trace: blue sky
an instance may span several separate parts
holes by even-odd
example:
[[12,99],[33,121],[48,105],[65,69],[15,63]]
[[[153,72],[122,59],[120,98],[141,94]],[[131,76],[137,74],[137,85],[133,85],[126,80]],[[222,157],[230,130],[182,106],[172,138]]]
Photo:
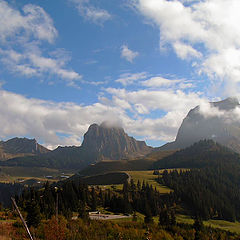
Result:
[[154,146],[159,146],[168,141],[174,140],[179,126],[189,110],[197,105],[234,95],[238,97],[240,69],[240,32],[238,11],[240,3],[235,0],[226,1],[220,0],[199,1],[185,0],[84,0],[32,1],[0,0],[0,46],[0,119],[3,127],[0,131],[0,138],[5,139],[15,136],[35,137],[38,141],[51,148],[61,145],[80,145],[84,134],[90,124],[110,120],[124,127],[127,133]]

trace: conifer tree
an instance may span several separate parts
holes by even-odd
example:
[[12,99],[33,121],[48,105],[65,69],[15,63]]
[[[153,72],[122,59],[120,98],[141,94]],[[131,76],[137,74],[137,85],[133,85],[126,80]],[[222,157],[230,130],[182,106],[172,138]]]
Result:
[[33,200],[32,201],[30,200],[27,204],[26,210],[27,212],[27,216],[26,220],[29,227],[31,226],[36,227],[38,226],[41,220],[40,211],[40,209],[37,203]]

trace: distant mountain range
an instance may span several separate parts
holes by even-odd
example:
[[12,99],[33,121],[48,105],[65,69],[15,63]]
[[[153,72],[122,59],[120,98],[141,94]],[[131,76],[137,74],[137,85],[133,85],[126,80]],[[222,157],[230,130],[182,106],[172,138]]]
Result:
[[[102,164],[97,164],[86,171],[95,172],[101,168],[105,168],[117,170],[141,169],[147,166],[150,167],[151,163],[158,160],[164,156],[173,154],[176,150],[183,149],[201,140],[210,139],[232,149],[236,152],[240,153],[240,122],[233,118],[233,113],[240,105],[236,98],[228,98],[222,101],[210,103],[210,114],[208,115],[201,111],[200,106],[195,107],[194,109],[190,110],[180,127],[175,141],[158,148],[148,147],[144,141],[138,141],[132,137],[130,137],[125,133],[124,129],[118,126],[114,126],[107,122],[105,122],[100,125],[96,124],[92,124],[84,135],[84,139],[81,146],[64,147],[59,147],[51,151],[38,144],[35,139],[18,138],[14,138],[5,142],[0,142],[0,164],[6,166],[47,167],[65,169],[76,169],[80,170],[92,164],[98,163],[105,160]],[[215,109],[222,114],[214,114]],[[117,165],[113,161],[120,161]],[[112,161],[111,163],[105,161]]]
[[[36,149],[42,149],[42,152],[36,151],[22,157],[15,156],[7,161],[1,163],[1,165],[14,166],[23,166],[28,167],[32,166],[41,167],[64,168],[82,169],[92,163],[98,162],[102,160],[112,160],[133,159],[137,157],[142,157],[150,152],[154,149],[146,145],[145,141],[138,141],[133,138],[128,136],[121,127],[112,126],[106,122],[105,122],[100,125],[94,124],[91,125],[86,133],[85,133],[83,142],[81,146],[63,147],[59,147],[52,151],[46,150],[44,151],[38,144]],[[16,142],[15,149],[23,149],[23,141]]]

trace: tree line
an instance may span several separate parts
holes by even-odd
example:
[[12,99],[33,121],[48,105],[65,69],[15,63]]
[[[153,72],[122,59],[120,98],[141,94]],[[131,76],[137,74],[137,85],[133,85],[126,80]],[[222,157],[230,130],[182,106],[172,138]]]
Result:
[[[55,215],[57,210],[59,214],[71,219],[72,212],[78,212],[80,217],[84,218],[88,217],[87,211],[95,211],[101,207],[115,213],[134,214],[135,212],[139,212],[145,215],[145,222],[148,223],[152,222],[152,216],[158,216],[162,224],[173,224],[175,221],[175,213],[173,208],[175,201],[173,194],[167,194],[161,195],[157,190],[147,183],[144,182],[135,184],[132,179],[129,184],[127,180],[123,185],[122,190],[115,190],[109,189],[103,190],[98,187],[89,187],[79,179],[65,181],[64,183],[57,185],[51,185],[47,182],[42,189],[29,188],[25,188],[20,196],[16,196],[16,199],[20,207],[28,213],[28,222],[33,225],[37,226],[41,218],[48,219]],[[56,203],[58,209],[56,210]]]

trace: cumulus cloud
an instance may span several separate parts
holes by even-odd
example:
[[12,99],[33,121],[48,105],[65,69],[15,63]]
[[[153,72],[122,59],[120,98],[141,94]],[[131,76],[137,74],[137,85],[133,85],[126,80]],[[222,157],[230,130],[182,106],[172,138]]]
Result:
[[172,89],[176,88],[180,89],[193,88],[194,84],[190,80],[182,79],[171,79],[165,78],[161,76],[155,76],[146,72],[141,72],[137,73],[127,73],[121,74],[117,80],[114,81],[121,83],[121,84],[126,87],[130,85],[134,85],[143,86],[149,88],[172,88]]
[[71,58],[66,59],[67,54],[62,50],[57,50],[54,52],[63,52],[59,55],[51,56],[49,53],[44,55],[43,51],[41,49],[41,45],[44,41],[49,43],[53,43],[58,34],[51,18],[41,7],[30,4],[25,5],[21,11],[15,9],[4,1],[0,0],[0,60],[10,71],[18,73],[28,77],[37,76],[45,74],[51,74],[56,75],[62,79],[67,80],[67,84],[71,86],[76,86],[76,81],[80,80],[82,76],[73,70],[67,68],[66,64]]
[[173,44],[174,49],[179,57],[184,60],[190,59],[195,57],[196,58],[201,58],[202,56],[201,52],[198,51],[191,46],[189,45],[178,42],[177,42]]
[[199,93],[189,92],[191,93],[184,93],[183,91],[179,90],[174,91],[170,89],[168,90],[152,90],[144,89],[146,90],[127,91],[126,89],[108,88],[105,90],[112,95],[118,97],[118,98],[126,101],[130,104],[142,104],[149,112],[153,110],[162,110],[166,112],[173,111],[171,110],[177,109],[183,111],[185,115],[189,110],[189,108],[197,106],[200,102],[202,98]]
[[227,93],[232,95],[239,91],[240,73],[239,69],[240,43],[240,29],[239,25],[240,17],[238,10],[240,7],[240,2],[237,0],[228,0],[230,1],[220,0],[182,1],[178,0],[174,1],[162,0],[133,0],[136,7],[142,15],[159,27],[160,31],[160,44],[161,48],[168,48],[170,45],[179,58],[186,60],[192,59],[197,62],[196,67],[198,72],[206,74],[208,77],[221,82],[223,86],[227,86]]
[[146,79],[148,75],[146,72],[142,72],[138,73],[127,73],[121,74],[119,78],[115,81],[118,82],[125,86],[130,85],[134,83],[140,81],[138,80]]
[[90,0],[69,0],[75,4],[78,11],[81,16],[87,20],[91,21],[96,24],[102,24],[106,21],[112,18],[111,14],[107,11],[107,10],[95,7],[94,5],[90,3]]
[[121,57],[127,60],[127,61],[132,63],[137,56],[139,56],[139,53],[137,51],[135,52],[130,49],[129,49],[127,45],[122,45],[121,48]]
[[147,80],[143,81],[142,80],[142,85],[144,86],[151,87],[155,87],[172,86],[178,83],[182,82],[182,80],[178,79],[172,79],[174,80],[167,79],[159,76],[157,77],[153,77]]
[[[1,21],[0,28],[0,39],[2,42],[19,40],[18,41],[24,40],[24,38],[29,38],[29,35],[33,35],[36,39],[45,40],[51,43],[57,36],[57,31],[54,26],[52,20],[46,12],[40,7],[35,5],[29,4],[24,6],[21,12],[9,6],[7,2],[0,0],[0,12],[1,18],[0,23]],[[12,37],[17,37],[17,39],[12,39]]]

